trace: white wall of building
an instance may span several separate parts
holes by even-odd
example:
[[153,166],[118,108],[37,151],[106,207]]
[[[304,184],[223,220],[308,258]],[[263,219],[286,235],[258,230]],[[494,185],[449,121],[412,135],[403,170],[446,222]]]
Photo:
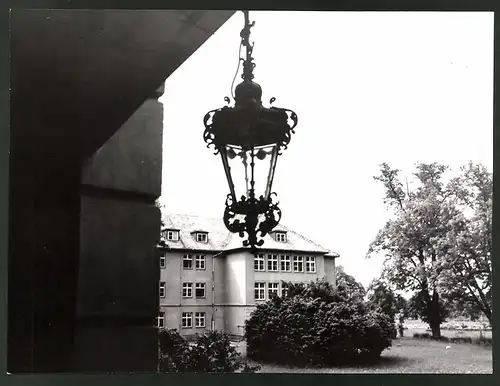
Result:
[[[247,251],[238,251],[220,254],[215,257],[211,254],[205,253],[205,269],[183,269],[183,257],[186,252],[176,251],[166,251],[166,267],[161,269],[160,280],[166,282],[166,298],[160,298],[160,310],[165,313],[164,327],[178,329],[182,335],[192,335],[203,332],[212,328],[212,319],[216,330],[223,330],[232,335],[243,335],[245,322],[258,302],[254,298],[254,286],[256,281],[268,283],[272,282],[279,283],[281,288],[281,281],[296,282],[308,282],[325,277],[330,283],[335,284],[335,259],[318,254],[299,254],[305,256],[316,256],[316,272],[312,273],[305,272],[305,265],[303,273],[289,272],[273,272],[267,271],[267,253],[266,251],[265,271],[254,271],[254,255]],[[205,283],[205,298],[198,299],[194,296],[190,298],[183,298],[181,284],[186,282],[193,283]],[[193,328],[183,328],[181,324],[181,316],[183,312],[193,312]],[[196,312],[206,312],[205,328],[195,328],[194,317]],[[191,252],[193,256],[201,252]],[[268,298],[268,292],[266,287],[266,301]],[[293,252],[287,254],[293,256]],[[193,292],[196,290],[193,284]],[[281,269],[278,259],[279,270]]]

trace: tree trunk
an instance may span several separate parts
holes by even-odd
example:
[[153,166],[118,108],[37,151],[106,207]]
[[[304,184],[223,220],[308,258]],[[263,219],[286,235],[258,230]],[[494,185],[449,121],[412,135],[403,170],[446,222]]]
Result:
[[492,313],[490,308],[489,308],[485,311],[482,312],[485,314],[485,315],[489,323],[489,326],[492,327]]
[[441,336],[441,334],[440,323],[435,321],[429,322],[430,329],[431,328],[433,338],[440,338]]
[[[492,313],[490,304],[483,289],[480,287],[475,278],[469,283],[471,284],[467,283],[467,287],[472,297],[488,320],[491,326]],[[479,295],[479,298],[474,292],[470,285],[477,290]]]
[[439,296],[436,290],[434,290],[431,301],[429,305],[429,326],[431,329],[433,338],[441,338],[441,332],[440,325],[442,321],[440,305],[439,300]]

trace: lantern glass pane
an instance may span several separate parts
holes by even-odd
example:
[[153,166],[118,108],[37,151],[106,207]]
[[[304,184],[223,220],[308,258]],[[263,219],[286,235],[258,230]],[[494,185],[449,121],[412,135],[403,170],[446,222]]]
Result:
[[269,195],[272,191],[272,184],[274,177],[274,171],[276,166],[277,158],[278,146],[274,144],[261,147],[255,149],[256,158],[255,180],[257,198],[263,195],[265,199],[269,199]]
[[[270,145],[259,147],[245,151],[240,147],[229,145],[224,148],[230,172],[230,178],[234,186],[236,200],[241,200],[242,196],[249,198],[252,186],[251,181],[254,180],[254,190],[255,198],[259,199],[261,196],[265,196],[269,186],[272,182],[274,167],[276,163],[277,149],[277,145]],[[254,165],[252,174],[252,153]]]
[[[250,164],[249,166],[250,160],[248,159],[244,159],[241,155],[243,150],[239,147],[229,145],[225,147],[225,152],[229,168],[230,177],[227,176],[229,184],[231,185],[230,178],[234,187],[235,197],[236,201],[240,201],[242,196],[247,196],[247,188],[246,177],[248,174],[248,182],[250,177]],[[248,189],[249,187],[249,181],[248,183]]]

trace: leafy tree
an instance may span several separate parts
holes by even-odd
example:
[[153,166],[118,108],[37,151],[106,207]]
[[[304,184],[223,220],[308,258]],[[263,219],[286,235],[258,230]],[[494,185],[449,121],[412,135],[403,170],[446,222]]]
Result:
[[336,280],[337,290],[340,294],[349,298],[364,299],[366,294],[366,291],[362,284],[357,281],[354,277],[346,273],[342,266],[337,266],[336,271]]
[[163,248],[167,248],[167,244],[165,238],[164,232],[165,228],[165,223],[163,219],[163,213],[165,209],[165,206],[161,204],[158,198],[155,202],[155,206],[159,209],[160,213],[160,233],[158,236],[157,247]]
[[450,234],[457,233],[463,228],[464,216],[449,199],[450,191],[444,186],[443,175],[448,167],[437,163],[427,164],[416,164],[415,176],[419,186],[411,192],[407,184],[406,192],[399,178],[399,170],[391,169],[385,162],[381,167],[381,174],[373,178],[382,183],[385,189],[384,201],[393,212],[393,216],[379,232],[369,248],[368,256],[380,253],[385,255],[384,276],[399,290],[410,290],[419,293],[421,317],[429,323],[433,337],[441,337],[440,326],[446,315],[440,294],[442,282],[438,280],[444,268],[441,263],[444,259],[447,252],[445,246]]
[[393,291],[387,283],[380,279],[374,279],[370,284],[367,291],[367,298],[368,302],[372,307],[380,309],[385,314],[392,320],[394,321],[397,314],[405,316],[406,312],[406,300],[398,294]]
[[418,293],[414,293],[410,298],[407,303],[408,309],[408,317],[412,319],[417,319],[421,318],[422,310],[423,306],[421,302],[419,302],[418,295]]
[[385,190],[385,202],[393,212],[393,218],[389,220],[370,246],[368,256],[378,253],[385,254],[384,276],[398,288],[416,292],[412,301],[412,310],[429,323],[434,337],[440,337],[440,324],[452,308],[467,310],[473,317],[479,309],[491,322],[492,311],[491,302],[492,294],[491,259],[492,231],[492,175],[484,165],[471,163],[461,168],[461,173],[445,185],[443,175],[448,167],[433,162],[432,164],[417,164],[415,176],[419,187],[410,191],[408,183],[405,190],[398,176],[398,170],[392,169],[386,164],[381,165],[381,174],[374,179],[383,183]]
[[469,319],[472,321],[476,321],[480,319],[484,315],[483,311],[476,306],[475,303],[471,303],[467,301],[467,297],[465,297],[461,294],[452,300],[453,307],[450,311],[450,318],[455,319]]
[[461,169],[461,174],[450,181],[449,190],[455,204],[464,215],[463,227],[457,232],[450,232],[440,246],[444,258],[441,262],[442,271],[440,276],[441,286],[447,290],[443,294],[449,302],[454,304],[455,308],[464,310],[473,318],[478,318],[478,311],[483,313],[491,324],[492,312],[492,272],[491,261],[492,239],[492,196],[493,182],[492,175],[484,165],[470,163]]
[[395,294],[396,298],[395,300],[396,302],[396,306],[397,314],[398,314],[405,319],[409,317],[409,309],[408,302],[404,297],[399,294]]

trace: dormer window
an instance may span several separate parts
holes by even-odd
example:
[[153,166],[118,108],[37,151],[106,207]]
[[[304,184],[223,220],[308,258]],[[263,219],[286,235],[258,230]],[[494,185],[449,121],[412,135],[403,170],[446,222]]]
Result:
[[173,241],[175,242],[179,240],[179,231],[177,230],[167,230],[166,233],[166,237],[167,241]]
[[275,232],[274,237],[277,242],[281,242],[286,243],[287,241],[286,232]]
[[208,241],[208,233],[204,232],[196,232],[195,237],[196,237],[196,241],[202,243],[207,243]]

